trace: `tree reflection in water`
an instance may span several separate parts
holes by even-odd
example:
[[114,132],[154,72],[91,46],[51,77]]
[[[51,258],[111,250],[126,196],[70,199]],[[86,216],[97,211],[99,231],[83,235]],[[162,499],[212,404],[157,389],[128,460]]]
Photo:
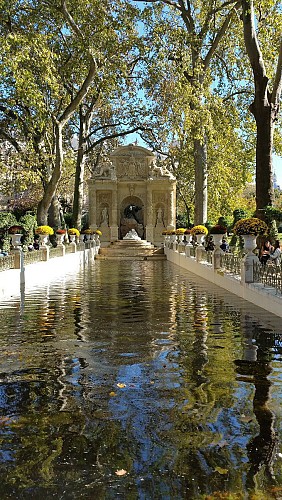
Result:
[[250,339],[252,330],[251,327],[248,331],[245,347],[244,359],[235,361],[237,374],[249,377],[245,381],[249,382],[252,376],[255,389],[253,404],[253,411],[259,426],[259,433],[248,442],[247,451],[250,464],[246,479],[246,483],[247,489],[252,490],[256,489],[256,476],[264,467],[264,477],[269,486],[275,484],[275,479],[273,469],[274,456],[278,438],[274,428],[274,415],[268,406],[270,398],[270,391],[272,384],[268,377],[272,371],[272,367],[270,366],[271,354],[270,350],[274,341],[271,338],[268,346],[268,342],[267,335],[258,335],[256,346],[252,345]]

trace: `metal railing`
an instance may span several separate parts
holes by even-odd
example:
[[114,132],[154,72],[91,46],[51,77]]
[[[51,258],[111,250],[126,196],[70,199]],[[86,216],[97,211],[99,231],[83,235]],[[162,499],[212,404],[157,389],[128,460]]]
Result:
[[220,260],[220,267],[227,270],[232,273],[237,275],[241,275],[241,267],[242,257],[238,255],[235,255],[231,253],[225,253],[221,255]]
[[11,269],[15,269],[15,263],[14,254],[10,254],[10,255],[0,257],[0,271],[8,270]]
[[51,247],[49,250],[49,258],[51,258],[62,257],[64,252],[63,247],[59,245],[56,247]]
[[282,293],[282,271],[281,266],[277,266],[273,264],[262,265],[261,263],[254,263],[254,282],[261,283],[265,286],[268,286],[276,289],[276,293]]
[[[46,250],[40,248],[39,250],[25,251],[22,252],[23,262],[24,265],[32,264],[37,262],[46,261]],[[65,254],[73,253],[74,249],[73,245],[69,244],[65,244],[63,249],[61,245],[59,245],[56,247],[49,247],[49,259],[57,257],[61,257]],[[0,256],[0,272],[5,270],[16,269],[15,260],[16,253],[13,252],[6,256]],[[76,252],[83,251],[92,248],[96,246],[96,242],[94,240],[90,240],[85,242],[86,243],[81,242],[76,245]]]
[[44,251],[40,249],[39,250],[35,250],[28,252],[24,252],[23,254],[24,264],[30,264],[43,261],[45,260],[44,255]]

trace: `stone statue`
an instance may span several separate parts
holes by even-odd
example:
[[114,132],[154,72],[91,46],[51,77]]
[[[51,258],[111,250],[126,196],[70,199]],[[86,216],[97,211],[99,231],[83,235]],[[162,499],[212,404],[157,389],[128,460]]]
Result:
[[157,164],[156,160],[152,160],[154,161],[150,164],[149,170],[152,177],[166,177],[173,178],[173,176],[171,172],[163,165],[162,166]]
[[107,207],[104,207],[101,212],[101,225],[105,224],[108,225],[109,221],[109,216]]
[[96,172],[94,172],[94,175],[98,177],[111,178],[113,175],[113,170],[114,168],[112,162],[108,161],[103,161]]
[[160,224],[164,225],[163,216],[163,210],[160,206],[157,210],[156,219],[156,225],[159,224]]

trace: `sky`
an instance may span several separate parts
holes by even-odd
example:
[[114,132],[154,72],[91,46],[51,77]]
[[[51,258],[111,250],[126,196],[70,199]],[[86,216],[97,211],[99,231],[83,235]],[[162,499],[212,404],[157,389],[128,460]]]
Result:
[[280,187],[282,190],[282,157],[274,155],[273,158],[273,168],[277,178],[277,183]]

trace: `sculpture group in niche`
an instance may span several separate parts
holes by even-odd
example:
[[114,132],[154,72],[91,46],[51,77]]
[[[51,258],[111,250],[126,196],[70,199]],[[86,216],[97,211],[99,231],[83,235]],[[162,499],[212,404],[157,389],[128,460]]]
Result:
[[144,233],[144,229],[142,217],[142,207],[135,205],[130,204],[124,209],[123,216],[121,219],[120,229],[121,233],[121,238],[124,238],[127,233],[132,230],[135,230],[139,237],[143,238]]

